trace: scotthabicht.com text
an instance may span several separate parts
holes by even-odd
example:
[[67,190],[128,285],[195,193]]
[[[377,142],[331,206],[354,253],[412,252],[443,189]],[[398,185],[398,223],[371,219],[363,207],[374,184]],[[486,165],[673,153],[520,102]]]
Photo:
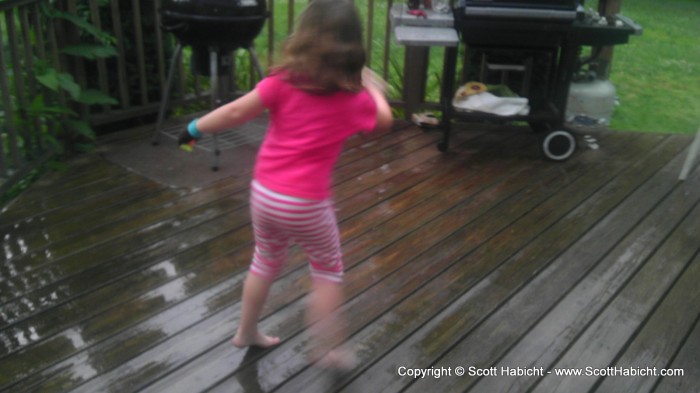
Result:
[[654,367],[619,367],[615,366],[600,368],[593,367],[575,368],[556,368],[549,370],[542,367],[510,367],[506,366],[482,368],[471,366],[467,367],[457,366],[421,368],[415,368],[403,366],[399,366],[397,370],[398,375],[402,377],[409,377],[417,379],[432,378],[438,379],[444,377],[461,377],[465,376],[474,377],[542,377],[552,374],[559,376],[611,377],[657,377],[661,376],[672,377],[681,377],[685,374],[683,369],[666,369]]

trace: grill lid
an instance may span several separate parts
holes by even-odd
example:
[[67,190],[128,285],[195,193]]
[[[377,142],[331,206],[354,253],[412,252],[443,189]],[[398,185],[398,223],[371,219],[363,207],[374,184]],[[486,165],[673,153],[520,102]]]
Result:
[[551,9],[523,8],[489,7],[471,7],[467,6],[465,9],[465,16],[470,17],[495,18],[506,19],[536,19],[547,20],[551,22],[556,21],[573,21],[576,17],[576,11],[572,11]]
[[459,0],[460,6],[481,7],[511,8],[532,9],[566,10],[575,10],[578,4],[578,0]]
[[172,32],[183,44],[195,46],[216,46],[224,50],[232,49],[249,46],[262,29],[268,14],[265,0],[162,0],[161,12],[164,30]]
[[466,18],[531,20],[544,20],[550,22],[571,22],[576,18],[577,0],[460,0],[459,4],[464,7],[464,14]]
[[218,20],[226,18],[233,18],[249,16],[261,16],[266,14],[266,5],[265,0],[162,0],[162,10],[165,15],[187,19],[197,19],[210,18]]

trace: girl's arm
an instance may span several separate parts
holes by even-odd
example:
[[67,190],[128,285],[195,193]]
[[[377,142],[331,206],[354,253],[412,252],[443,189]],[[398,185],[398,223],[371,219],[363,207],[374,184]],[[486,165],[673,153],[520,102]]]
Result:
[[390,130],[392,126],[393,122],[393,117],[391,109],[383,93],[379,92],[376,88],[368,87],[367,89],[374,100],[377,106],[377,120],[374,132],[385,132]]
[[222,106],[212,111],[199,119],[192,120],[187,127],[178,137],[178,145],[185,150],[191,151],[196,141],[201,138],[203,133],[215,133],[245,123],[260,114],[265,108],[265,107],[256,89],[232,102]]
[[243,124],[255,117],[265,110],[265,107],[256,89],[239,98],[210,112],[196,121],[196,129],[202,133],[214,133]]
[[369,69],[365,67],[363,71],[363,84],[377,105],[377,120],[374,132],[384,132],[390,130],[393,123],[393,117],[390,106],[387,101],[385,95],[387,84],[377,75]]

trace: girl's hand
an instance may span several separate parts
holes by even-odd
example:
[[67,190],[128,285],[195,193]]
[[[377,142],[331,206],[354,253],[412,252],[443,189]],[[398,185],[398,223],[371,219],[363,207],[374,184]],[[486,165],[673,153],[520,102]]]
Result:
[[196,126],[197,119],[193,119],[189,124],[187,128],[181,132],[178,138],[178,144],[180,148],[187,151],[191,151],[196,143],[197,140],[201,139],[202,135],[198,130]]
[[385,95],[388,88],[388,83],[373,71],[367,67],[364,67],[362,71],[362,79],[363,85],[367,88],[376,90],[380,92]]
[[393,118],[391,108],[386,99],[386,92],[388,85],[385,81],[367,67],[365,67],[362,72],[362,80],[365,87],[374,100],[377,107],[377,123],[374,131],[384,132],[390,130],[393,122]]

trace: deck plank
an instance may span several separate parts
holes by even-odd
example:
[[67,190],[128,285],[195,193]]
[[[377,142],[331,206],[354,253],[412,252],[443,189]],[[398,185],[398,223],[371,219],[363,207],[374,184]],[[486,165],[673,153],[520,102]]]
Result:
[[[361,309],[358,311],[356,316],[354,311],[353,313],[353,317],[349,318],[352,320],[358,319],[358,317],[360,321],[362,317],[368,314],[371,315],[375,315],[375,311],[371,310],[367,310]],[[418,236],[414,237],[412,237],[411,241],[403,241],[402,247],[408,247],[408,245],[414,243],[420,237]],[[416,248],[413,248],[409,249],[409,254],[406,254],[406,258],[410,258],[410,252],[417,249],[420,249],[429,248],[429,246],[425,247],[420,247],[424,244],[419,243]],[[404,276],[400,276],[402,277],[397,280],[402,283],[401,289],[402,287],[403,289],[403,284],[405,281],[409,281],[410,283],[410,279]],[[435,229],[444,227],[444,225],[439,225],[441,226],[435,225],[436,226],[429,225],[430,228],[425,228],[427,229],[431,229],[434,233]],[[451,217],[461,217],[464,219],[469,216],[468,214],[465,218],[464,215],[458,214],[453,214],[455,215],[451,215]],[[530,181],[533,179],[529,179],[525,177],[516,176],[525,182]],[[433,262],[437,263],[443,260],[445,260],[449,261],[449,259],[445,259],[437,258]],[[370,302],[364,301],[357,304],[373,304]],[[270,369],[274,369],[276,367],[281,365],[277,364],[270,367]],[[356,305],[352,307],[349,308],[353,309],[357,309],[358,305]],[[391,292],[385,287],[383,290],[386,292]],[[305,386],[309,386],[304,383],[301,385]],[[382,342],[384,343],[377,343],[380,344],[386,344],[386,342]],[[506,184],[513,184],[509,182],[507,183],[503,183]],[[290,363],[285,363],[285,367],[286,366]],[[414,267],[417,265],[410,265]],[[371,347],[368,344],[367,347]],[[290,389],[294,390],[294,387]],[[430,265],[433,266],[437,266],[435,265]],[[374,278],[374,275],[371,276]],[[509,180],[513,180],[512,178]],[[380,260],[382,259],[378,259],[376,260]],[[395,331],[392,332],[396,333]],[[395,290],[398,291],[398,289]],[[257,366],[260,367],[260,365]]]
[[[435,251],[438,258],[454,258],[457,262],[439,276],[414,297],[415,307],[431,308],[429,301],[420,299],[436,299],[436,304],[440,305],[418,331],[404,333],[410,335],[388,354],[363,372],[362,377],[355,379],[346,390],[369,388],[374,382],[386,387],[386,391],[401,390],[412,381],[400,377],[396,371],[408,358],[419,364],[432,365],[442,355],[440,351],[453,346],[456,332],[468,331],[468,327],[477,323],[502,300],[509,294],[505,289],[493,292],[484,290],[476,284],[504,262],[515,257],[520,249],[528,246],[531,241],[587,198],[593,191],[603,185],[626,166],[617,162],[619,169],[611,171],[611,165],[588,167],[582,168],[581,176],[561,177],[555,168],[550,188],[530,186],[524,196],[510,202],[511,213],[507,209],[495,213],[501,216],[501,225],[488,241],[460,255],[443,254],[443,250],[450,249],[450,245],[442,245]],[[638,155],[618,144],[620,156],[629,158]],[[489,223],[481,223],[473,230],[480,231],[489,228]],[[654,140],[640,141],[636,143],[645,143],[649,146],[656,144]],[[531,263],[544,261],[539,256]],[[547,247],[551,251],[556,252],[557,247]],[[533,199],[529,204],[526,195]],[[463,310],[465,304],[469,305],[467,310]],[[529,255],[521,253],[520,258]],[[510,263],[517,268],[518,264]]]
[[[100,299],[94,302],[98,304],[98,309],[90,305],[91,301],[82,301],[83,299],[72,301],[62,307],[58,307],[48,315],[56,315],[56,317],[52,318],[45,314],[41,318],[54,330],[58,330],[62,325],[53,318],[59,318],[68,321],[71,319],[66,318],[66,312],[76,316],[81,313],[86,313],[88,309],[94,312],[105,309],[116,300],[120,300],[122,297],[115,297],[118,293],[119,288],[123,288],[130,283],[139,287],[146,287],[144,282],[150,282],[158,276],[149,272],[146,279],[142,279],[140,275],[136,277],[122,280],[108,286],[108,288],[101,289],[96,293],[90,294],[90,298],[94,300],[97,295]],[[179,272],[187,269],[190,256],[188,257],[176,257],[168,262]],[[25,322],[25,325],[32,326],[37,330],[39,335],[46,336],[50,333],[40,328],[42,324],[34,318]],[[227,237],[219,242],[223,245],[226,242],[231,242],[231,238]],[[159,266],[157,265],[148,270],[159,270]],[[198,253],[188,251],[188,255],[194,256]],[[123,305],[117,310],[127,309]],[[216,246],[216,243],[207,247]],[[211,242],[217,242],[216,238]],[[83,306],[77,306],[80,304],[86,304]],[[344,237],[349,236],[346,232]],[[179,262],[181,258],[184,262]],[[135,293],[132,289],[131,294]],[[40,351],[44,349],[37,348]]]
[[[79,289],[83,283],[87,287],[84,291],[86,291],[96,282],[100,282],[100,277],[104,277],[104,281],[114,277],[123,277],[126,273],[124,271],[132,265],[137,269],[141,269],[138,263],[139,258],[135,258],[136,255],[130,255],[128,256],[122,256],[120,261],[119,259],[110,261],[111,263],[105,268],[105,263],[103,262],[91,269],[82,272],[77,276],[75,278],[75,282],[71,287],[78,294],[83,291]],[[231,223],[230,219],[225,217],[216,219],[214,220],[222,223],[224,225],[228,220],[229,224],[234,224],[237,218],[244,218],[244,221],[241,221],[241,225],[247,224],[247,214],[235,214],[231,216],[235,221]],[[202,230],[196,228],[189,233],[184,233],[180,238],[189,239],[194,239],[202,235],[197,233]],[[146,256],[140,259],[146,261],[158,261],[152,250],[147,248]],[[181,204],[184,206],[198,206],[195,200],[189,200]],[[248,233],[250,230],[246,229],[245,234],[239,234],[238,239],[242,236],[245,238],[244,242],[250,240]],[[195,197],[201,200],[208,200],[206,196],[200,193],[189,198],[191,199]],[[410,132],[415,136],[419,136],[424,135],[421,133],[416,133],[414,129]],[[44,292],[54,291],[53,287],[46,288]],[[115,247],[112,243],[108,243],[108,246],[113,248]],[[403,147],[398,146],[404,151],[410,151]],[[75,265],[85,266],[78,261]],[[167,239],[169,243],[173,243],[172,238]],[[100,255],[99,249],[94,255]],[[436,136],[430,136],[431,140],[436,138]],[[217,189],[215,193],[218,197],[219,192]],[[48,361],[56,357],[50,356]],[[211,221],[208,226],[214,226]],[[200,244],[205,244],[206,238]],[[63,284],[59,282],[54,285],[60,285]],[[106,255],[111,255],[111,252],[107,252]],[[46,360],[39,364],[45,364],[45,363]],[[177,247],[175,248],[179,249],[182,247]],[[99,257],[95,259],[99,261]]]
[[97,285],[101,282],[94,273],[109,279],[124,274],[130,268],[144,268],[155,259],[217,236],[225,231],[245,224],[245,219],[239,211],[243,209],[245,197],[243,193],[239,193],[235,198],[222,199],[211,207],[205,205],[192,208],[186,204],[177,206],[177,209],[183,210],[154,223],[148,221],[144,222],[137,218],[137,228],[129,227],[112,241],[98,241],[94,244],[84,243],[79,239],[57,248],[51,248],[49,257],[44,253],[31,256],[23,259],[26,271],[0,282],[3,302],[10,302],[30,294],[35,297],[43,298],[56,291],[56,287],[63,285],[65,280],[80,280],[79,276],[89,276],[91,280],[82,284],[89,286]]
[[[132,182],[118,187],[89,200],[84,200],[79,204],[68,206],[64,206],[59,209],[43,213],[37,217],[12,224],[12,230],[8,231],[12,238],[22,239],[26,245],[39,241],[56,241],[79,234],[71,231],[77,227],[76,223],[82,224],[78,229],[88,231],[92,228],[146,210],[152,205],[162,205],[182,195],[184,191],[163,188],[155,183],[146,181]],[[160,198],[160,203],[152,203],[148,198]]]
[[[640,326],[656,304],[686,267],[690,260],[697,252],[697,240],[700,236],[700,206],[696,206],[673,232],[670,236],[642,268],[583,333],[554,366],[561,368],[588,367],[605,368],[610,364]],[[536,387],[534,391],[586,391],[594,385],[597,377],[576,377],[558,378],[548,374]]]
[[[678,222],[683,219],[700,197],[700,189],[688,194],[688,185],[675,187],[667,198],[663,191],[677,185],[674,175],[679,163],[679,156],[638,190],[585,237],[559,258],[560,263],[569,264],[571,269],[582,269],[578,265],[584,263],[588,266],[597,262],[576,285],[534,326],[528,329],[518,343],[496,362],[486,366],[507,367],[543,367],[547,370],[605,306],[636,271],[659,246]],[[481,378],[470,391],[477,392],[510,391],[525,391],[537,381],[537,376],[513,378]],[[663,199],[647,216],[643,211],[650,208],[649,203],[659,198]],[[533,295],[539,298],[551,295],[551,291],[541,288]],[[567,272],[563,279],[571,280],[571,273]],[[640,223],[635,225],[635,219],[642,219]],[[617,243],[619,236],[625,237]],[[543,277],[551,277],[551,273]],[[557,281],[562,279],[561,273]]]
[[[376,281],[380,281],[395,269],[395,263],[404,263],[411,260],[412,253],[417,251],[420,243],[416,239],[431,239],[441,235],[441,231],[436,231],[437,225],[430,225],[431,230],[425,231],[418,237],[414,232],[408,235],[409,240],[393,241],[389,238],[377,239],[373,233],[368,236],[357,238],[357,241],[350,241],[350,246],[344,246],[346,264],[349,268],[347,280],[347,291],[349,296],[367,296],[363,293],[367,284]],[[176,386],[181,386],[184,391],[188,386],[170,381],[193,376],[199,379],[213,381],[229,374],[231,370],[226,368],[212,368],[210,364],[230,364],[229,359],[219,359],[213,360],[207,356],[187,367],[184,373],[179,372],[164,383]],[[435,204],[435,209],[439,214],[446,209],[451,213],[459,213],[461,209],[451,208],[450,204],[459,203],[462,208],[470,205],[459,202],[464,198],[470,201],[468,188],[481,187],[480,181],[494,176],[493,182],[497,182],[502,175],[509,176],[505,168],[501,168],[502,174],[498,176],[492,172],[485,172],[479,175],[479,179],[470,179],[469,183],[453,185],[464,190],[463,195],[450,203],[445,203],[444,195],[439,195],[421,204],[418,210],[425,211],[426,203]],[[405,219],[415,220],[415,212],[409,211],[395,220],[370,231],[380,234],[384,233],[389,234],[395,232],[400,236],[406,229],[399,229],[406,226]],[[381,250],[380,254],[392,255],[391,260],[378,264],[355,264],[372,255],[372,248],[386,243],[391,245],[385,251]],[[283,350],[290,346],[294,348],[297,341],[301,339],[303,343],[295,346],[301,347],[306,338],[294,336],[282,347],[276,350]],[[297,364],[306,364],[306,350],[299,356],[295,356]],[[152,391],[158,391],[163,384],[155,384]],[[226,350],[218,350],[216,354],[227,354]],[[348,319],[352,321],[359,320],[351,315]],[[226,348],[231,346],[226,342],[221,345]],[[362,276],[356,277],[360,268]],[[441,217],[455,215],[445,213]],[[247,367],[239,372],[246,373]],[[391,226],[395,226],[394,231],[390,230]],[[403,255],[396,255],[398,250]],[[372,271],[366,271],[371,266]],[[405,290],[411,286],[404,286]],[[288,362],[285,367],[291,366]],[[423,222],[422,218],[417,223]]]
[[[109,272],[103,276],[110,277],[118,274],[114,269],[110,267]],[[94,279],[97,273],[91,271],[87,271],[88,275]],[[429,139],[426,139],[426,142],[434,141],[437,138],[434,136],[430,136]],[[124,262],[117,265],[121,270],[125,266]],[[420,136],[424,134],[421,133],[415,133],[415,131],[412,131],[414,136],[416,135]],[[78,283],[86,281],[83,279],[78,279]],[[407,151],[406,147],[401,147],[402,151]],[[48,357],[47,361],[51,361],[53,357]],[[421,146],[425,145],[422,142],[420,145]],[[41,364],[45,364],[42,361]],[[25,363],[23,366],[27,366]],[[34,365],[35,368],[38,365]],[[90,336],[91,340],[93,338]]]
[[[287,277],[284,281],[290,282],[291,286],[287,287],[283,281],[271,296],[270,304],[269,308],[274,308],[283,307],[292,299],[296,299],[297,303],[303,303],[302,297],[308,289],[308,284],[305,269],[299,269],[300,265],[303,266],[301,255],[297,253],[296,258],[293,255],[290,261],[290,267],[294,268],[291,277]],[[120,370],[116,370],[113,377],[109,376],[109,384],[114,383],[118,380],[122,387],[126,388],[132,384],[136,385],[145,383],[140,375],[135,375],[125,376]],[[134,361],[140,364],[148,364],[152,363],[154,357],[160,359],[169,356],[177,356],[176,354],[169,354],[167,349],[156,348],[150,352],[136,358]],[[235,319],[226,325],[218,334],[209,334],[209,340],[218,340],[228,347],[230,346],[227,342],[230,337],[233,328],[236,324]],[[102,381],[89,382],[84,389],[88,391],[95,389],[100,390],[100,384],[106,383],[102,377]],[[347,225],[341,221],[341,235],[345,236]],[[352,253],[352,251],[346,251],[346,266],[351,266],[353,262],[348,262],[347,255]],[[358,252],[369,253],[366,247],[358,247]],[[135,369],[138,370],[142,368],[130,366],[122,368],[130,371]],[[301,329],[303,320],[299,318],[296,329]],[[195,354],[187,354],[179,356],[183,359],[187,359]],[[285,303],[276,306],[275,297],[280,301]],[[388,172],[383,172],[385,177],[390,177],[393,175]],[[425,214],[436,214],[429,210],[425,210]],[[386,231],[386,233],[393,233],[393,236],[401,236],[391,231]],[[212,323],[219,324],[219,319],[215,318]],[[190,348],[199,352],[203,348]],[[193,329],[191,334],[198,335],[197,331]],[[400,223],[395,225],[407,227]],[[182,349],[175,348],[175,351],[181,351]],[[377,181],[373,177],[372,182]],[[152,378],[151,374],[147,377]],[[171,363],[178,361],[169,361]],[[163,346],[167,346],[166,342]],[[206,322],[208,327],[209,322]]]
[[[385,348],[390,343],[401,338],[399,332],[394,329],[390,330],[392,336],[388,337],[376,333],[383,330],[375,326],[372,330],[368,327],[369,331],[376,337],[376,341],[369,343],[360,342],[358,345],[364,348],[377,348],[377,350]],[[485,216],[484,220],[478,222],[478,224],[473,227],[467,228],[467,230],[463,232],[462,238],[469,244],[470,237],[474,239],[474,235],[468,235],[470,229],[477,229],[484,226],[489,227],[491,223],[498,223],[501,218],[508,217],[508,220],[512,220],[513,215],[509,214],[502,214],[508,209],[503,209],[503,210],[492,212],[492,215]],[[416,316],[409,314],[399,322],[396,316],[392,315],[387,316],[393,326],[394,325],[409,326],[416,323],[421,323],[421,318],[416,319]],[[429,255],[423,255],[422,258],[428,258],[426,263],[431,267],[435,266],[444,260],[449,261],[455,256],[450,257],[448,253],[446,258],[444,257],[438,252],[434,259],[427,256]],[[531,208],[528,203],[527,199],[521,199],[513,198],[510,202],[511,206],[524,209],[526,211]],[[434,290],[439,290],[440,287],[459,287],[459,284],[455,283],[455,285],[442,285],[445,283],[439,283],[434,286]],[[418,307],[418,310],[410,310],[413,312],[431,312],[432,308],[429,306],[422,308]],[[518,174],[517,178],[525,181],[525,184],[534,182],[532,178],[523,177],[522,174]],[[443,243],[439,247],[435,247],[435,249],[443,250],[449,247],[448,245]],[[371,374],[362,374],[362,381],[372,377]],[[492,235],[489,230],[485,230],[484,239],[488,239],[488,237]],[[420,300],[417,299],[412,302],[407,300],[405,304],[410,305]],[[460,240],[459,234],[455,239],[455,244],[459,244]],[[552,173],[552,178],[560,178],[559,174]],[[310,379],[298,384],[299,385],[303,385],[314,378],[308,378]],[[375,365],[371,365],[372,370],[379,368]],[[469,252],[469,249],[462,251],[465,253]],[[419,249],[426,249],[421,247],[419,243]],[[438,228],[437,224],[433,229]],[[440,291],[445,292],[445,288]],[[364,364],[366,359],[362,359]],[[494,232],[498,232],[497,228]],[[386,372],[390,372],[387,368]],[[369,386],[372,382],[368,382]],[[417,261],[413,261],[415,264]],[[482,234],[477,235],[481,236]]]
[[345,226],[341,224],[341,232]]
[[[55,178],[61,180],[49,182],[42,188],[43,183],[39,183],[26,194],[23,194],[9,206],[13,208],[6,207],[1,217],[3,225],[13,223],[18,220],[33,218],[38,214],[57,209],[67,205],[75,205],[83,200],[97,197],[103,192],[108,192],[113,187],[124,183],[125,177],[131,181],[138,181],[139,179],[131,175],[122,168],[102,160],[96,159],[61,178],[63,172],[55,174]],[[46,190],[50,185],[54,186],[50,190]]]
[[683,346],[675,357],[671,365],[671,369],[682,370],[684,374],[680,377],[676,376],[672,377],[663,377],[658,385],[654,390],[655,393],[694,392],[700,384],[700,367],[697,366],[700,362],[700,316],[695,320],[695,326],[689,335]]
[[[700,315],[700,287],[698,283],[700,279],[700,254],[697,255],[684,272],[628,347],[612,366],[630,369],[638,369],[656,368],[659,373],[664,369],[670,368],[673,357],[691,333],[695,321],[686,316],[691,315]],[[650,392],[662,376],[651,374],[632,377],[624,376],[610,376],[605,378],[596,389],[597,392],[623,392],[637,393]],[[672,379],[680,379],[685,375],[668,377]],[[687,372],[693,371],[691,366]],[[659,341],[658,337],[665,337]]]
[[[572,366],[577,358],[604,364],[636,364],[641,358],[668,367],[684,367],[688,377],[643,379],[593,378],[565,389],[609,391],[689,391],[698,378],[697,333],[700,307],[685,300],[697,298],[698,228],[699,171],[683,184],[675,180],[689,137],[667,134],[595,133],[600,149],[592,149],[584,142],[572,159],[558,164],[541,160],[536,138],[521,127],[457,125],[450,151],[440,154],[435,145],[442,135],[399,122],[390,133],[352,137],[345,146],[334,178],[335,198],[345,257],[347,302],[340,309],[348,320],[349,339],[342,345],[357,349],[360,366],[345,375],[329,374],[308,362],[313,342],[304,318],[310,283],[304,255],[295,247],[263,311],[262,328],[285,339],[281,345],[269,350],[237,350],[229,344],[240,314],[241,289],[253,249],[247,197],[252,165],[201,189],[167,188],[102,158],[104,154],[151,138],[146,128],[115,137],[96,154],[77,158],[62,172],[48,173],[0,214],[6,260],[0,266],[0,391],[126,391],[169,392],[292,391],[319,392],[342,391],[523,391],[548,388],[549,378],[446,378],[415,381],[396,375],[399,364],[414,367],[515,365]],[[249,165],[256,146],[241,146],[241,155]],[[660,288],[644,288],[658,280]],[[653,269],[671,263],[671,270]]]
[[123,216],[115,218],[110,222],[94,219],[93,226],[85,227],[90,224],[90,220],[82,220],[68,224],[67,233],[53,237],[48,231],[38,239],[19,235],[25,240],[24,244],[35,252],[12,258],[13,263],[24,267],[17,280],[32,280],[28,276],[41,273],[42,267],[60,263],[69,257],[98,248],[108,243],[118,243],[119,238],[131,237],[137,232],[144,243],[148,245],[150,235],[160,239],[168,235],[155,231],[149,231],[148,228],[163,228],[166,221],[176,217],[180,218],[179,226],[174,230],[183,229],[190,225],[197,225],[198,221],[189,222],[188,218],[193,217],[206,220],[202,215],[205,210],[222,214],[241,204],[241,196],[235,196],[236,191],[240,194],[242,190],[232,190],[228,192],[217,192],[215,197],[206,201],[209,205],[201,204],[202,199],[212,197],[203,193],[196,193],[175,201],[158,198],[141,202],[156,204],[150,208],[143,209],[136,214],[129,215],[127,210],[123,212]]
[[[591,255],[605,253],[637,221],[631,217],[639,217],[639,208],[643,214],[660,200],[676,182],[667,171],[658,176],[667,185],[653,194],[648,189],[639,193],[641,199],[629,203],[627,212],[619,204],[640,186],[646,184],[647,178],[678,153],[683,146],[680,142],[661,145],[670,148],[653,150],[647,158],[626,169],[588,199],[579,207],[554,225],[548,234],[530,243],[524,251],[525,257],[518,255],[513,259],[514,264],[498,275],[509,285],[524,285],[523,289],[519,291],[486,320],[439,360],[439,364],[455,364],[459,362],[485,368],[489,366],[526,331],[564,294],[599,260]],[[471,377],[450,380],[446,388],[461,390],[466,388],[474,381]],[[559,243],[570,236],[567,232],[600,237],[583,243],[577,235],[573,236],[574,243]],[[567,250],[550,261],[544,261],[550,247],[556,250]],[[500,291],[506,284],[499,282],[496,289],[484,288],[484,291]],[[538,272],[534,279],[527,280],[532,271]],[[424,381],[419,381],[414,388],[419,389]],[[537,243],[542,243],[541,250],[536,247]],[[580,303],[586,299],[578,297]],[[612,220],[605,221],[612,214]],[[675,162],[671,167],[678,167]]]

